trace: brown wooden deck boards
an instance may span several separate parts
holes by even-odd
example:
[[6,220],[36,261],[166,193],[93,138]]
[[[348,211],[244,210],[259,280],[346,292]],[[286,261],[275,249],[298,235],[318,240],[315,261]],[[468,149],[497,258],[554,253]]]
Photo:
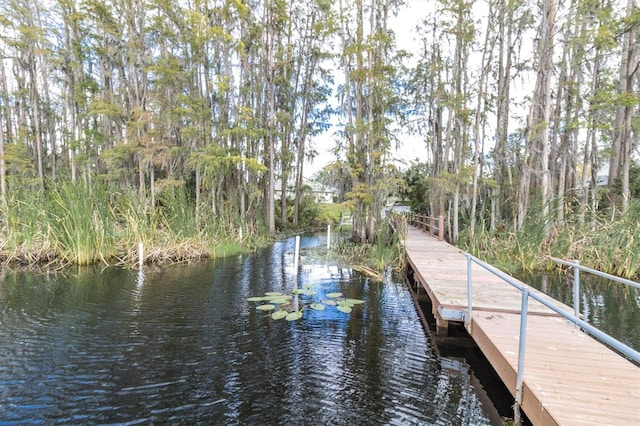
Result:
[[[557,424],[562,425],[640,425],[640,368],[578,329],[563,318],[537,302],[531,301],[529,305],[525,359],[523,409],[529,418],[537,425]],[[514,396],[517,371],[520,318],[521,292],[478,266],[472,268],[473,317],[470,334]],[[462,251],[410,226],[405,241],[409,262],[415,273],[415,277],[428,293],[433,305],[434,315],[445,321],[459,321],[462,313],[467,312],[467,261]],[[570,308],[556,302],[554,303],[571,312]]]

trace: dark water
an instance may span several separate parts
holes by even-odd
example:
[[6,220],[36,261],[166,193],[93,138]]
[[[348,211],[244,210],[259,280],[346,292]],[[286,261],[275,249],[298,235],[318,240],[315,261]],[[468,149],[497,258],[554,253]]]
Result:
[[[580,276],[580,311],[584,316],[585,321],[637,351],[640,351],[640,290],[632,287],[583,272]],[[524,274],[518,277],[521,281],[527,283],[569,306],[573,307],[573,271],[569,274],[548,274],[544,273],[530,274]]]
[[[302,256],[299,285],[312,285],[321,295],[336,291],[366,301],[349,316],[331,308],[324,311],[305,310],[303,319],[297,322],[273,321],[245,299],[269,291],[291,292],[294,282],[292,264],[293,238],[256,253],[213,262],[145,269],[143,275],[131,270],[86,268],[55,275],[5,271],[0,283],[0,424],[257,424],[279,424],[292,423],[342,425],[413,424],[488,425],[491,407],[480,402],[481,389],[472,385],[472,375],[463,363],[434,355],[405,285],[389,277],[384,283],[374,283],[357,274],[313,256]],[[322,238],[304,237],[303,246],[323,245]]]

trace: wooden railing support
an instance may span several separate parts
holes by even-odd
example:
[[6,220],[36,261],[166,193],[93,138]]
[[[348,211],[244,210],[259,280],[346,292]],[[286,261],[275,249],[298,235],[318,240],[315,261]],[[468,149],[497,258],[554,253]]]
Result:
[[[444,216],[440,214],[437,218],[430,216],[424,215],[422,214],[410,213],[408,217],[408,224],[412,225],[425,232],[428,232],[431,237],[437,236],[440,240],[445,240]],[[437,221],[437,228],[436,225],[436,219]]]

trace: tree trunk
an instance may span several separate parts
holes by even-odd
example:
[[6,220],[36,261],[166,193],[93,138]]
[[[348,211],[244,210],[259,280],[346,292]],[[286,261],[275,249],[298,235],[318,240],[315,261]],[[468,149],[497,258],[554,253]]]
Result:
[[[6,173],[5,150],[5,143],[10,140],[11,136],[10,129],[10,112],[8,100],[7,85],[4,63],[4,61],[0,60],[0,99],[2,99],[2,106],[0,109],[0,198],[1,208],[6,212],[7,204],[7,192]],[[0,56],[4,57],[4,52],[0,49]],[[7,137],[5,141],[5,122],[6,124],[6,133]]]
[[[623,214],[628,208],[630,199],[629,172],[631,160],[631,135],[632,107],[626,102],[620,101],[616,114],[614,133],[614,143],[609,168],[609,193],[613,205],[615,201],[615,186],[617,178],[621,180],[622,194],[622,199],[620,203],[620,208]],[[633,76],[637,72],[639,59],[637,49],[637,43],[632,43],[633,29],[627,29],[624,35],[619,75],[619,94],[620,98],[625,95],[633,98]],[[627,0],[627,17],[630,18],[634,12],[634,0]],[[619,172],[622,167],[622,173]]]
[[484,130],[481,130],[484,126],[483,112],[484,108],[484,99],[488,82],[488,76],[493,56],[494,43],[490,41],[491,30],[495,24],[493,17],[493,2],[490,2],[486,31],[481,62],[481,71],[478,83],[478,89],[476,105],[474,128],[473,161],[474,168],[472,182],[472,192],[469,233],[470,237],[474,237],[477,224],[478,186],[479,178],[481,177],[480,156],[481,141],[484,137]]

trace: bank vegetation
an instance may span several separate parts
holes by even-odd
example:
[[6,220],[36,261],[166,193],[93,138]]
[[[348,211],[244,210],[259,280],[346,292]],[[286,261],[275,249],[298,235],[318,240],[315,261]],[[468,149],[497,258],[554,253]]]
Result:
[[[416,211],[447,217],[449,239],[482,250],[502,246],[515,255],[546,247],[560,257],[588,255],[575,247],[581,241],[593,243],[593,255],[618,266],[630,263],[622,254],[634,236],[616,227],[635,223],[633,167],[639,140],[640,71],[640,13],[636,0],[530,0],[436,1],[411,13],[422,15],[410,42],[394,24],[395,14],[409,6],[397,0],[314,0],[296,3],[279,0],[200,0],[193,2],[142,0],[10,0],[0,5],[0,248],[5,261],[130,262],[141,240],[151,261],[232,252],[305,227],[317,217],[304,171],[329,138],[336,158],[322,173],[339,202],[347,201],[353,220],[351,240],[376,245],[385,225],[381,214],[391,195],[413,190]],[[420,156],[415,162],[393,158],[395,146],[405,143],[409,132]],[[597,231],[611,238],[605,241],[592,236]],[[607,253],[613,245],[623,251]]]

